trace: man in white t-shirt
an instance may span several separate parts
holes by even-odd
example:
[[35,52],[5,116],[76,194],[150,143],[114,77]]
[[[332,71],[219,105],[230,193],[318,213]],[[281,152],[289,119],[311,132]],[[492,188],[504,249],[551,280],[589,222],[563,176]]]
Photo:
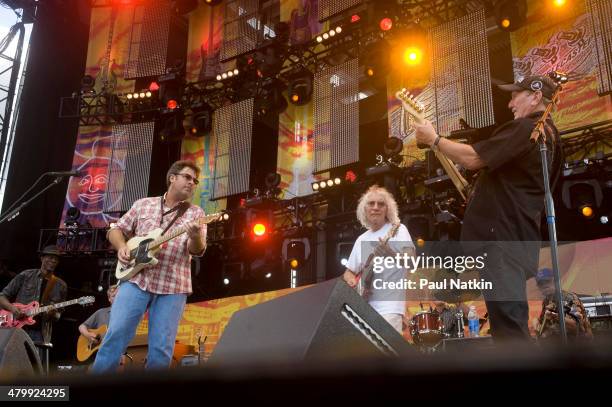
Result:
[[[367,231],[359,236],[352,249],[343,278],[349,286],[355,287],[366,264],[371,254],[382,257],[394,257],[398,253],[406,253],[410,256],[414,255],[415,248],[407,228],[399,220],[397,204],[392,195],[384,188],[374,185],[368,189],[360,199],[357,209],[357,218]],[[405,290],[397,288],[382,288],[381,282],[401,282],[406,276],[406,269],[399,267],[380,267],[372,276],[372,287],[366,287],[369,291],[368,302],[375,310],[401,334],[403,317],[405,313]],[[386,244],[381,243],[388,238]],[[373,264],[372,258],[369,265]]]

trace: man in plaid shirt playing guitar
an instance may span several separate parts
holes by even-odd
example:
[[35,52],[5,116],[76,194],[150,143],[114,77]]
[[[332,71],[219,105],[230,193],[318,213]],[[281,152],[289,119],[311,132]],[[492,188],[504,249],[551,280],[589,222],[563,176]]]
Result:
[[135,236],[145,236],[156,228],[167,229],[163,234],[169,234],[179,228],[185,228],[186,232],[167,242],[155,256],[158,262],[147,267],[120,284],[112,309],[109,327],[95,360],[92,370],[97,373],[111,372],[118,368],[121,356],[134,336],[138,325],[145,312],[149,310],[147,368],[166,368],[170,366],[177,331],[187,297],[192,291],[190,256],[203,256],[206,246],[206,226],[197,221],[204,216],[204,211],[199,207],[190,203],[198,181],[199,169],[192,161],[176,161],[169,169],[166,177],[168,189],[164,196],[139,199],[132,207],[109,231],[108,238],[118,253],[118,259],[121,264],[128,265],[134,260],[126,240]]

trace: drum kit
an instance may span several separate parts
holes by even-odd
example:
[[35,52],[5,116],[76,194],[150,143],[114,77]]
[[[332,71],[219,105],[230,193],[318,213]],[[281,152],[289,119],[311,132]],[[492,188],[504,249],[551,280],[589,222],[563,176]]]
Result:
[[[416,346],[426,352],[436,351],[443,339],[450,338],[465,338],[464,328],[467,323],[467,318],[462,311],[461,307],[457,307],[454,317],[456,321],[455,326],[456,332],[452,332],[445,328],[444,323],[436,310],[432,309],[419,312],[414,315],[408,323],[410,333]],[[434,298],[439,301],[444,301],[448,303],[457,304],[467,301],[471,301],[478,298],[479,293],[465,292],[456,292],[444,290],[434,294]],[[486,319],[480,319],[480,327],[488,320]]]

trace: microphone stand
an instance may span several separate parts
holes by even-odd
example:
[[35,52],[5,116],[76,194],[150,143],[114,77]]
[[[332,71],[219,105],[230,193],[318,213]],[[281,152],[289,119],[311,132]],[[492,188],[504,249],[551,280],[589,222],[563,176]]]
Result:
[[546,216],[548,228],[551,253],[551,257],[555,286],[555,298],[560,317],[559,318],[560,333],[562,344],[567,345],[567,332],[565,322],[560,277],[558,258],[558,245],[556,231],[554,203],[550,186],[550,181],[548,169],[548,164],[546,140],[546,136],[544,130],[544,124],[552,111],[553,106],[557,103],[560,91],[562,90],[562,80],[557,80],[557,87],[554,93],[551,101],[546,108],[542,116],[537,122],[535,127],[531,135],[531,141],[539,143],[539,149],[541,156],[541,160],[545,192]]
[[[14,209],[10,210],[8,213],[0,215],[0,224],[1,224],[7,221],[10,221],[19,216],[21,210],[28,206],[32,201],[52,187],[60,183],[66,175],[60,175],[56,176],[54,180],[29,199],[25,201],[18,206]],[[13,204],[12,207],[13,207],[17,204]]]

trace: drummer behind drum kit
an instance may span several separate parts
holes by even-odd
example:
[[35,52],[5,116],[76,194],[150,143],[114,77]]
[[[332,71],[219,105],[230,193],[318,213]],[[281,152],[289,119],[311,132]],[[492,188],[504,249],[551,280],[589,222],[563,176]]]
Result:
[[[430,307],[428,311],[423,309],[423,305],[421,302],[421,308],[423,311],[416,313],[409,322],[409,330],[415,344],[426,351],[435,351],[444,339],[453,338],[465,338],[464,326],[467,322],[467,318],[460,307],[456,307],[455,318],[456,332],[451,332],[445,328],[444,323],[437,312]],[[481,294],[477,291],[467,291],[441,290],[434,293],[434,298],[438,301],[442,301],[455,304],[476,300]],[[485,318],[480,318],[480,325],[481,329],[488,319],[485,314]]]
[[[410,332],[415,344],[425,346],[436,346],[443,339],[448,338],[453,336],[450,332],[446,332],[443,322],[437,312],[432,310],[420,312],[414,315],[409,324]],[[455,337],[460,338],[464,338],[464,320],[462,310],[455,313],[457,332]]]

